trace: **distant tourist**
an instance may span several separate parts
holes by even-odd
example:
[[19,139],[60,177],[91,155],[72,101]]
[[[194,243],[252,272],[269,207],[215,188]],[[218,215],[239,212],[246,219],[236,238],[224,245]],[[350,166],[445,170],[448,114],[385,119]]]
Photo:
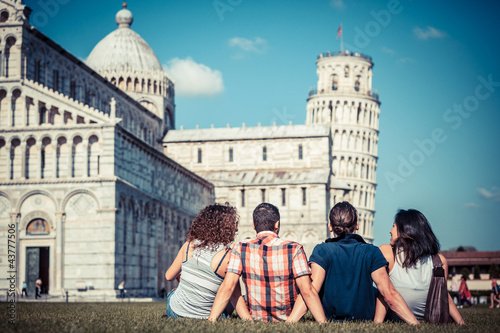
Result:
[[257,233],[256,238],[241,241],[233,246],[225,278],[215,299],[209,319],[211,321],[216,321],[224,310],[234,290],[238,288],[240,275],[246,288],[246,302],[250,311],[251,317],[243,317],[244,320],[260,320],[266,322],[286,321],[289,316],[300,291],[315,319],[320,322],[327,322],[325,317],[318,294],[312,286],[310,278],[311,272],[302,246],[297,243],[283,240],[278,237],[280,226],[280,216],[278,208],[268,202],[257,205],[253,213],[253,227]]
[[456,303],[458,308],[462,307],[461,299],[460,296],[459,292],[460,284],[460,277],[458,274],[452,273],[450,295],[454,301],[455,297],[457,300],[457,302]]
[[[425,312],[428,292],[433,272],[433,255],[438,255],[442,263],[445,272],[444,277],[448,276],[448,266],[445,257],[438,253],[440,245],[426,217],[417,210],[410,209],[408,210],[401,210],[396,214],[394,223],[390,233],[391,237],[390,244],[379,246],[382,252],[389,263],[388,269],[391,282],[404,299],[410,309],[417,319],[423,320]],[[456,323],[465,324],[451,296],[448,294],[449,312],[450,316]],[[383,321],[387,311],[387,305],[379,300],[377,304],[377,308],[375,320],[378,322]],[[387,318],[393,320],[401,320],[393,311],[389,311]],[[452,278],[452,291],[454,287]]]
[[41,291],[42,281],[40,277],[36,280],[35,285],[35,299],[40,298],[41,298]]
[[[354,233],[359,229],[356,209],[349,202],[339,202],[329,212],[329,231],[335,233],[338,237],[329,239],[315,247],[310,258],[313,285],[316,290],[321,290],[323,307],[328,319],[333,321],[374,320],[377,291],[373,286],[374,282],[380,293],[393,310],[408,323],[418,325],[419,323],[390,281],[386,270],[387,262],[379,249],[372,245],[366,244],[362,237]],[[307,311],[303,302],[299,300],[291,316],[291,321],[298,321]]]
[[492,291],[490,296],[491,302],[490,309],[494,308],[495,302],[499,303],[498,305],[497,303],[497,307],[500,307],[500,287],[499,286],[496,279],[492,279],[491,286],[492,284]]
[[22,297],[23,297],[25,293],[26,297],[29,297],[27,293],[27,284],[24,280],[22,286]]
[[462,305],[464,302],[466,303],[471,307],[473,306],[471,302],[472,295],[471,294],[468,288],[465,275],[461,277],[460,294]]
[[118,289],[120,293],[120,298],[122,298],[122,300],[125,296],[125,281],[121,281],[119,285],[118,284]]
[[[188,231],[187,240],[182,246],[176,258],[164,275],[169,282],[177,279],[182,271],[182,277],[177,288],[171,291],[167,297],[167,317],[175,318],[184,317],[202,319],[208,318],[217,292],[225,276],[229,257],[230,245],[234,240],[239,218],[235,208],[227,204],[213,204],[202,209],[194,219]],[[233,302],[240,317],[250,317],[238,286],[233,295]]]

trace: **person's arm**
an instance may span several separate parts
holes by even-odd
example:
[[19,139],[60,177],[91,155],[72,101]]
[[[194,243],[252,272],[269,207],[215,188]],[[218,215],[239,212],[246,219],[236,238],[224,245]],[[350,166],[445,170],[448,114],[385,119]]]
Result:
[[386,269],[386,265],[376,270],[371,273],[371,276],[377,287],[380,293],[389,307],[404,321],[409,324],[418,325],[420,324],[408,307],[406,303],[403,298],[395,288],[391,282],[388,275]]
[[[461,325],[465,325],[465,322],[463,318],[459,312],[450,294],[448,292],[449,311],[450,315],[457,324]],[[443,255],[439,254],[439,256],[442,262],[445,273],[445,277],[448,276],[448,266],[446,258]]]
[[379,294],[377,297],[376,304],[376,308],[375,312],[374,321],[376,323],[383,323],[385,319],[385,317],[387,313],[388,306],[383,297]]
[[253,320],[249,311],[246,303],[241,293],[240,285],[239,281],[238,281],[230,299],[231,302],[233,306],[236,310],[239,316],[242,320],[250,321],[254,321]]
[[309,275],[303,275],[295,279],[297,285],[300,291],[301,296],[315,320],[321,323],[326,323],[327,321],[320,299],[318,293],[312,284]]
[[[312,274],[311,275],[312,285],[316,291],[316,293],[320,291],[322,286],[325,279],[326,273],[324,269],[319,265],[314,262],[311,262],[311,270]],[[304,316],[307,311],[307,307],[302,296],[300,294],[296,301],[293,309],[290,315],[287,319],[286,323],[293,323],[298,321]]]
[[176,257],[171,265],[166,272],[165,275],[166,280],[171,281],[177,278],[181,271],[182,265],[188,244],[190,243],[186,242],[185,242],[179,251]]
[[[239,275],[231,272],[227,272],[225,278],[220,286],[215,298],[208,320],[214,322],[218,319],[226,307],[236,287],[239,282]],[[253,320],[247,318],[245,320]]]

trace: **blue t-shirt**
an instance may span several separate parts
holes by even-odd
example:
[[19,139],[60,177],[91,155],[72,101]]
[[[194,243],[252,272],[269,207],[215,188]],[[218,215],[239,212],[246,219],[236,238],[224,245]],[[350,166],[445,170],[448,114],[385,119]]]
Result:
[[356,234],[347,234],[347,235],[328,240],[324,243],[317,245],[314,249],[309,261],[319,265],[324,269],[326,274],[324,283],[320,293],[321,298],[326,317],[330,320],[373,320],[375,312],[376,298],[378,291],[374,288],[371,273],[376,270],[388,264],[379,248],[365,243],[362,237]]
[[500,288],[498,284],[495,285],[497,286],[493,286],[492,289],[492,293],[495,294],[499,294],[500,292]]

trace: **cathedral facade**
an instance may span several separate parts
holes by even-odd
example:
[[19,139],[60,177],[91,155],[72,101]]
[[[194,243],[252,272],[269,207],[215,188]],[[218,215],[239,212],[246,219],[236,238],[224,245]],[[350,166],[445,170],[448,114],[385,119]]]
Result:
[[[352,202],[359,211],[360,234],[370,243],[373,239],[373,225],[378,137],[379,101],[371,86],[373,62],[365,55],[347,52],[320,54],[317,60],[318,85],[308,94],[305,125],[269,126],[175,130],[175,88],[173,80],[166,74],[153,50],[132,28],[133,14],[125,7],[116,14],[117,28],[97,44],[84,63],[29,24],[30,9],[19,1],[0,0],[0,256],[0,271],[7,272],[13,264],[17,272],[16,286],[19,291],[24,280],[32,291],[37,277],[43,280],[42,292],[59,295],[66,292],[116,296],[118,283],[125,280],[127,289],[132,296],[154,296],[163,288],[169,290],[173,285],[165,281],[164,272],[175,257],[193,218],[201,208],[213,202],[228,202],[237,207],[240,218],[238,239],[253,237],[252,210],[261,202],[273,202],[281,211],[280,237],[301,242],[309,255],[314,246],[330,236],[327,226],[329,209],[336,203],[345,200]],[[8,234],[16,235],[15,260],[9,263]],[[8,281],[1,279],[0,290],[8,290]]]
[[[0,77],[0,216],[1,254],[0,271],[5,272],[17,268],[17,289],[25,280],[31,293],[38,276],[42,279],[42,292],[61,296],[64,292],[115,295],[118,284],[125,279],[128,293],[137,296],[154,296],[163,288],[171,288],[164,278],[164,272],[175,257],[191,221],[201,208],[214,201],[214,189],[211,183],[183,167],[163,154],[161,140],[166,131],[174,125],[174,83],[163,71],[156,56],[143,39],[131,29],[132,14],[125,8],[116,15],[118,29],[106,37],[92,52],[87,66],[29,24],[30,10],[18,1],[2,1],[0,11],[1,68]],[[102,43],[114,46],[123,62],[102,63],[102,59],[117,59],[116,55],[103,54]],[[7,234],[16,234],[16,245],[8,248]],[[0,288],[6,291],[9,282],[2,278]],[[138,54],[127,54],[124,49],[138,48]],[[7,261],[9,250],[15,250],[12,262]]]

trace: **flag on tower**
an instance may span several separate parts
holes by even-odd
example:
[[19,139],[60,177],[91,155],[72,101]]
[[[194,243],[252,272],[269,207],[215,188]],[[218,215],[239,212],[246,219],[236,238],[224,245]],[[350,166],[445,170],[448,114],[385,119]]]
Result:
[[341,23],[338,29],[337,40],[338,38],[338,37],[342,35],[342,23]]

